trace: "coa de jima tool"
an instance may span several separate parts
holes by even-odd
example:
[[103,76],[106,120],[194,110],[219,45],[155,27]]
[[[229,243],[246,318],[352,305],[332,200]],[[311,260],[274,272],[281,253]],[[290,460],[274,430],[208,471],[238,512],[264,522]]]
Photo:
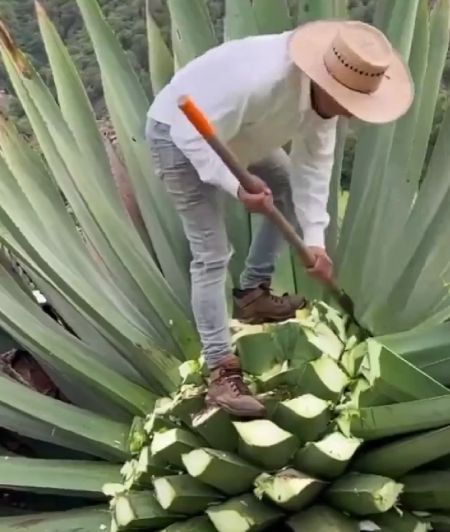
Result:
[[[213,149],[238,180],[243,188],[250,193],[254,192],[252,175],[242,166],[231,151],[218,137],[213,126],[205,114],[189,96],[184,96],[179,99],[178,105],[181,110],[197,130]],[[273,208],[264,213],[279,229],[287,241],[297,252],[304,266],[308,269],[314,266],[314,257],[309,250],[293,227],[277,207],[273,205]],[[349,296],[343,290],[339,288],[335,280],[333,278],[328,282],[323,282],[326,288],[341,307],[359,327],[361,327],[355,319],[353,302]]]

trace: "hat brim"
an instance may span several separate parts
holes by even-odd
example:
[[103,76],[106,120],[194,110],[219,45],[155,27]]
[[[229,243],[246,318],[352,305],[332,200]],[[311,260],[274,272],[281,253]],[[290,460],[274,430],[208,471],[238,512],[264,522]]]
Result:
[[314,82],[324,90],[344,108],[357,118],[370,123],[386,123],[396,120],[407,112],[410,107],[414,97],[414,85],[410,75],[409,70],[401,56],[395,50],[392,61],[379,87],[375,92],[368,94],[349,89],[334,79],[327,69],[322,59],[329,48],[333,39],[344,22],[340,21],[316,21],[308,23],[296,29],[292,35],[289,48],[291,58],[300,69]]

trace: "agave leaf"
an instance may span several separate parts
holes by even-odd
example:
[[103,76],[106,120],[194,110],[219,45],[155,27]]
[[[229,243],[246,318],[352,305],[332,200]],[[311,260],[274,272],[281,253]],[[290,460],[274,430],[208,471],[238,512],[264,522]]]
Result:
[[[41,31],[52,68],[62,112],[79,146],[81,157],[85,158],[90,171],[94,172],[99,181],[90,179],[85,184],[77,173],[77,184],[85,197],[89,198],[87,184],[94,193],[96,184],[100,187],[97,193],[101,193],[112,209],[120,211],[122,206],[112,180],[108,160],[95,124],[94,118],[83,87],[72,61],[54,27],[41,7],[38,11]],[[152,205],[157,213],[158,209],[148,187],[144,186],[136,189],[138,197],[147,192],[145,198],[151,203],[141,204],[141,210],[152,238],[153,246],[158,256],[158,260],[168,281],[177,294],[186,289],[184,272],[180,271],[178,260],[166,239],[156,237],[158,232],[164,236],[167,230],[159,225],[158,217],[152,216],[148,218],[153,211]],[[90,28],[94,45],[106,42],[110,45],[110,36],[107,28],[95,11],[95,2],[91,2],[91,8],[83,8],[84,2],[80,6],[88,28]],[[128,228],[122,228],[128,232],[127,238],[139,249],[140,244],[135,233]],[[104,70],[107,58],[98,52],[100,65]],[[107,223],[104,219],[102,225]],[[90,131],[90,135],[85,132]]]
[[[161,354],[158,358],[157,351],[154,351],[154,355],[151,359],[148,354],[153,348],[149,342],[149,338],[121,317],[112,305],[106,306],[99,301],[94,288],[90,287],[82,278],[76,275],[56,256],[42,243],[41,252],[43,252],[42,258],[36,254],[35,249],[26,242],[13,224],[12,220],[0,208],[0,226],[7,224],[23,242],[33,260],[37,260],[45,270],[49,272],[51,262],[59,271],[63,271],[63,277],[59,277],[56,270],[52,270],[52,280],[62,284],[64,292],[74,299],[75,304],[80,304],[83,309],[83,301],[79,299],[82,292],[88,290],[92,298],[97,299],[97,305],[88,308],[84,303],[84,309],[91,310],[97,314],[97,322],[103,327],[107,335],[109,331],[115,341],[119,341],[124,354],[136,368],[140,369],[156,392],[167,386],[167,390],[171,389],[179,379],[176,370],[176,364],[169,354]],[[35,266],[11,239],[7,239],[6,243],[29,269],[36,271]],[[123,325],[129,334],[134,328],[134,333],[127,339],[123,336],[119,339],[120,329]],[[129,338],[136,334],[141,337],[141,341],[137,340],[136,344],[131,343]],[[4,241],[8,234],[0,230],[0,241]],[[115,320],[107,322],[111,314],[115,314]],[[67,283],[65,279],[71,279]],[[38,268],[37,272],[42,273]]]
[[113,370],[129,380],[142,386],[145,385],[145,381],[124,356],[98,331],[96,327],[61,294],[46,281],[41,277],[32,275],[33,282],[41,291],[51,306],[56,309],[63,320],[74,333],[79,338],[88,346],[95,351],[97,360],[102,362]]
[[344,119],[340,119],[338,122],[334,163],[330,186],[330,190],[328,202],[328,211],[330,218],[330,222],[326,232],[326,248],[331,257],[335,255],[338,243],[340,227],[339,218],[339,200],[341,188],[340,183],[342,171],[342,166],[346,141],[346,137],[348,132],[348,124]]
[[316,20],[331,19],[335,18],[340,19],[346,18],[348,16],[346,0],[298,0],[298,13],[299,23]]
[[226,0],[225,5],[224,32],[224,41],[242,38],[251,35],[256,35],[259,33],[256,21],[255,13],[249,0]]
[[450,357],[448,353],[450,346],[450,328],[448,323],[444,323],[433,327],[425,328],[384,336],[377,339],[380,343],[399,354],[409,362],[441,383],[447,386],[450,384]]
[[450,442],[450,427],[420,433],[415,435],[398,439],[365,452],[360,455],[352,467],[356,471],[368,473],[387,475],[391,478],[397,478],[406,474],[422,466],[447,455]]
[[121,209],[119,197],[111,176],[110,166],[101,136],[97,128],[94,114],[86,92],[74,64],[69,55],[53,24],[49,19],[46,12],[41,4],[36,1],[36,10],[38,23],[52,71],[57,93],[59,105],[63,116],[69,128],[80,151],[81,157],[87,160],[92,173],[101,184],[102,189],[110,202],[112,209]]
[[[158,256],[158,261],[174,289],[178,299],[187,307],[189,292],[187,270],[182,267],[186,264],[188,253],[187,242],[183,234],[180,220],[160,179],[154,174],[148,144],[144,136],[145,119],[148,109],[148,102],[138,79],[117,39],[103,17],[97,1],[76,0],[93,45],[101,71],[104,91],[114,127],[117,131],[120,144],[124,152],[133,153],[137,166],[129,167],[129,173],[147,229],[152,239],[153,246]],[[128,167],[130,158],[125,158]]]
[[[441,247],[444,238],[442,232],[443,225],[448,221],[450,189],[447,171],[449,154],[447,147],[447,141],[450,129],[450,110],[445,116],[427,172],[425,181],[418,195],[404,231],[403,237],[396,249],[396,263],[392,273],[394,287],[389,296],[384,298],[383,304],[379,304],[373,319],[379,320],[386,332],[393,331],[393,325],[404,330],[418,325],[428,313],[429,324],[434,312],[448,308],[449,304],[448,295],[445,286],[449,257],[446,249]],[[400,323],[388,324],[382,314],[389,304],[390,311],[395,313],[401,310]],[[408,307],[414,302],[415,308]],[[443,305],[439,308],[442,301]]]
[[[437,322],[448,315],[448,299],[442,285],[445,281],[448,256],[435,239],[441,231],[431,230],[422,242],[417,236],[430,227],[430,218],[420,214],[420,218],[415,218],[416,203],[411,217],[406,226],[392,245],[391,254],[395,253],[396,261],[388,260],[384,262],[382,271],[377,270],[377,278],[383,279],[383,283],[379,283],[373,293],[369,291],[372,297],[367,312],[367,316],[374,312],[373,317],[364,319],[380,320],[380,329],[384,327],[383,313],[389,304],[392,313],[392,300],[388,304],[386,296],[390,291],[399,308],[405,309],[405,299],[398,300],[400,287],[392,294],[392,289],[399,276],[403,277],[403,294],[407,289],[409,298],[408,309],[418,316],[428,315],[430,324]],[[405,174],[405,180],[395,179],[395,183],[405,182],[398,200],[390,207],[395,213],[386,227],[391,228],[383,233],[389,240],[393,225],[401,228],[410,212],[410,206],[415,198],[417,190],[417,181],[422,169],[423,159],[419,162],[416,158],[422,149],[415,141],[420,138],[420,144],[426,147],[430,131],[423,113],[432,116],[440,80],[449,37],[448,26],[450,11],[448,3],[442,2],[434,8],[439,10],[440,16],[433,15],[431,22],[430,44],[427,70],[423,84],[422,91],[417,93],[415,106],[419,106],[417,123],[421,126],[414,129],[411,154],[405,159],[410,159],[411,165]],[[433,215],[443,192],[442,187],[434,197],[431,192],[440,186],[446,186],[445,164],[434,168],[434,173],[425,174],[432,177],[433,183],[429,189],[421,188],[417,198],[419,205],[424,201],[433,203],[427,216]],[[418,324],[410,319],[401,324],[397,322],[391,323],[390,327],[394,326],[396,330]],[[408,267],[403,260],[403,251],[410,245],[415,247],[415,256],[411,250],[406,253],[413,267]],[[416,53],[418,57],[424,52],[418,41]],[[414,233],[409,232],[410,224],[414,224]],[[391,194],[395,194],[395,190],[391,184]],[[385,249],[386,242],[384,240],[381,252]],[[436,185],[436,180],[440,180],[441,185]],[[432,95],[424,99],[423,94]],[[441,221],[447,216],[443,213]],[[410,305],[418,305],[412,309]],[[449,134],[443,131],[443,135]]]
[[108,135],[108,130],[101,128],[103,142],[108,158],[115,184],[119,193],[121,201],[140,236],[153,259],[156,260],[156,254],[147,231],[141,211],[135,194],[132,185],[128,170],[124,163],[122,154],[120,153],[120,149]]
[[32,311],[32,307],[20,304],[16,298],[17,292],[11,283],[7,283],[12,289],[9,293],[2,287],[6,284],[4,276],[0,270],[2,284],[0,290],[1,298],[0,319],[5,329],[9,331],[19,340],[21,344],[35,354],[37,358],[63,374],[77,381],[82,386],[94,391],[109,402],[120,407],[131,414],[146,414],[154,403],[154,396],[143,388],[128,381],[107,366],[97,361],[95,352],[76,338],[68,333],[37,307]]
[[[386,177],[396,127],[396,123],[392,123],[382,126],[366,126],[362,129],[355,153],[355,159],[353,168],[349,202],[343,224],[338,251],[338,263],[340,284],[357,302],[357,309],[358,315],[364,308],[364,298],[359,296],[366,288],[362,282],[364,270],[360,267],[360,263],[365,263],[369,240],[366,236],[372,232],[372,220],[376,213],[376,208],[379,204],[374,198],[378,199],[387,184]],[[410,53],[415,25],[418,0],[408,3],[396,2],[387,33],[400,53],[407,60]]]
[[12,490],[27,491],[38,493],[91,498],[100,500],[104,498],[102,488],[105,483],[119,482],[121,478],[120,471],[120,466],[101,462],[88,461],[46,460],[29,458],[1,456],[0,461],[0,484],[4,488]]
[[[382,268],[390,268],[390,259],[394,245],[401,234],[411,207],[411,203],[416,189],[416,183],[411,183],[408,173],[404,174],[405,162],[411,159],[415,133],[418,125],[420,100],[417,96],[407,114],[396,124],[395,132],[392,143],[395,148],[391,152],[390,159],[386,168],[380,188],[377,205],[372,220],[371,234],[362,266],[364,273],[361,280],[366,290],[360,290],[362,305],[369,305],[374,294],[381,290],[385,289],[385,283],[375,282],[368,284],[368,280],[385,279],[376,275]],[[417,15],[410,59],[409,64],[414,82],[416,94],[421,94],[422,86],[425,77],[428,45],[429,41],[428,10],[427,0],[420,0]]]
[[182,66],[191,60],[205,52],[217,44],[217,40],[214,31],[212,22],[206,7],[204,0],[191,0],[188,4],[183,0],[168,0],[168,5],[170,13],[172,25],[173,49],[175,52],[178,66]]
[[4,532],[11,532],[21,530],[27,530],[27,532],[74,532],[82,530],[97,531],[108,531],[111,519],[110,509],[106,506],[96,506],[90,508],[78,509],[62,512],[52,512],[12,517],[0,518],[0,529]]
[[[186,333],[193,339],[196,337],[191,324],[187,324],[186,319],[181,310],[176,310],[178,306],[174,297],[170,290],[163,290],[164,281],[163,278],[150,259],[146,250],[141,247],[140,251],[132,245],[131,241],[127,239],[127,235],[116,226],[116,231],[114,237],[111,232],[111,236],[116,243],[120,242],[128,247],[132,246],[133,254],[136,259],[138,254],[141,254],[141,263],[140,267],[129,255],[126,259],[134,263],[134,267],[140,268],[140,274],[147,278],[147,282],[142,278],[146,285],[146,291],[149,287],[148,280],[152,278],[152,275],[156,275],[159,279],[154,278],[154,287],[162,293],[160,295],[163,300],[169,297],[175,305],[169,315],[165,320],[165,324],[163,328],[167,330],[174,330],[177,326],[181,326],[181,330],[185,331],[182,336]],[[29,88],[33,93],[42,109],[49,111],[50,115],[48,119],[48,123],[52,122],[53,118],[55,123],[60,123],[58,130],[53,131],[55,140],[61,149],[71,160],[72,165],[78,168],[80,167],[79,161],[72,160],[76,152],[73,148],[73,142],[67,138],[65,143],[63,137],[63,131],[66,136],[70,137],[70,133],[67,128],[61,121],[58,110],[53,104],[47,89],[45,88],[37,77],[25,80],[29,83]],[[75,299],[74,302],[78,307],[80,304],[80,294],[86,302],[86,298],[90,299],[102,296],[91,288],[80,288],[80,283],[87,283],[87,279],[78,277],[77,279],[72,279],[70,283],[65,285],[64,293],[73,295]],[[122,342],[121,348],[126,355],[130,357],[131,353],[136,350],[136,346],[143,346],[137,348],[141,353],[134,357],[131,357],[135,363],[140,361],[143,365],[152,364],[149,360],[146,361],[147,356],[142,352],[153,348],[149,343],[148,337],[140,335],[140,341],[136,338],[133,342],[134,346]],[[55,256],[50,257],[46,242],[39,242],[40,255],[44,254],[45,258],[41,264],[47,271],[51,264],[55,267],[55,261],[59,263],[57,267],[66,270],[58,280],[58,282],[62,282],[68,275],[73,277],[72,273],[68,271],[66,266],[60,262],[60,258]],[[85,302],[81,304],[83,311],[90,313],[97,312],[99,308],[104,308],[101,317],[95,317],[96,321],[105,323],[104,318],[110,313],[116,313],[116,317],[118,317],[115,307],[110,304],[106,305],[99,304],[86,306]],[[36,238],[41,239],[41,235],[36,233],[35,229],[32,224],[26,224],[27,238],[33,237],[34,241]],[[113,335],[115,342],[120,341],[117,336],[118,330],[117,325],[109,328],[106,335]],[[114,220],[120,225],[119,215],[116,217],[114,213],[103,211],[102,216],[107,216],[109,221]],[[20,79],[14,66],[9,61],[10,72],[20,86]],[[154,373],[144,369],[141,365],[141,370],[151,381],[155,382],[155,377],[151,374]],[[94,200],[93,187],[85,183],[87,192],[93,202]],[[41,257],[37,257],[34,249],[28,248],[27,254],[32,253],[33,259],[39,261]],[[164,363],[162,356],[160,361],[168,368],[167,363],[170,359],[170,357],[164,357]],[[114,224],[105,221],[104,227],[110,227],[111,231]],[[82,176],[83,172],[79,168],[77,177],[81,176],[81,180],[86,178]],[[188,348],[191,340],[185,339],[184,345]],[[5,219],[2,224],[10,224],[11,230],[11,220]],[[127,321],[127,323],[123,322],[124,326],[129,329],[131,324]],[[108,297],[114,297],[116,291],[112,290]],[[176,315],[181,313],[181,320],[176,319]],[[160,376],[165,382],[168,379],[161,374]],[[150,323],[146,319],[147,327],[151,327]],[[52,281],[55,282],[55,276],[53,272]],[[78,284],[78,290],[72,289]],[[97,196],[96,204],[98,209],[98,198]],[[37,246],[37,242],[33,242],[33,246]],[[158,321],[157,315],[155,316],[156,324]],[[6,63],[9,56],[5,55]],[[136,308],[133,313],[136,314]],[[134,244],[139,241],[135,240]],[[21,243],[23,248],[24,242]],[[13,231],[17,231],[15,227]]]
[[[30,217],[47,238],[51,240],[61,253],[68,256],[75,266],[83,270],[90,266],[87,251],[77,230],[74,221],[70,216],[64,204],[63,200],[42,160],[36,151],[20,137],[13,123],[0,114],[0,143],[4,160],[13,174],[18,176],[18,183],[10,185],[15,187],[14,194],[25,201],[24,197],[32,198],[27,205]],[[43,212],[48,213],[45,217],[38,216]],[[59,231],[54,231],[57,226]]]
[[409,59],[411,50],[418,10],[420,0],[413,0],[406,5],[401,2],[395,2],[387,30],[387,35],[394,48],[397,49],[406,61]]
[[[177,300],[187,313],[191,312],[188,303],[188,267],[191,255],[187,244],[187,240],[181,230],[179,217],[174,210],[172,203],[167,203],[167,191],[162,188],[162,180],[154,181],[149,147],[146,140],[140,137],[136,141],[130,142],[127,121],[122,115],[114,87],[104,83],[104,92],[107,105],[119,142],[124,161],[134,188],[139,210],[147,220],[146,224],[146,230],[151,227],[146,242],[150,240],[154,262],[160,267],[163,274],[178,275],[175,284],[171,285],[174,296],[176,291]],[[155,217],[162,206],[166,208],[165,215],[159,214],[162,224]],[[177,265],[170,265],[170,258],[175,252]],[[163,258],[167,268],[161,268],[159,261],[159,257]],[[160,232],[155,231],[159,226]],[[146,165],[145,170],[142,165]]]
[[390,124],[382,127],[361,126],[359,133],[359,139],[356,146],[353,166],[349,199],[342,225],[337,252],[337,267],[340,285],[351,295],[352,299],[356,301],[358,282],[361,271],[358,267],[357,251],[353,248],[357,238],[361,243],[367,238],[368,230],[366,226],[373,213],[372,195],[370,190],[380,178],[384,170],[383,162],[389,156],[391,143],[394,132],[394,126]]
[[[16,69],[17,65],[13,63],[12,57],[4,46],[0,48],[4,63],[15,90],[28,117],[53,176],[57,177],[58,184],[71,205],[78,221],[81,225],[88,240],[94,247],[108,266],[107,276],[112,276],[117,287],[121,288],[125,293],[132,293],[132,300],[145,306],[145,301],[136,286],[130,275],[114,252],[98,226],[96,221],[79,192],[66,165],[57,149],[48,129],[43,117],[40,112],[46,107],[41,99],[39,112],[37,108],[24,85],[20,70]],[[43,89],[44,99],[52,113],[51,120],[56,124],[62,123],[60,127],[65,128],[62,118],[56,107],[55,103],[47,89],[42,84],[38,87]],[[30,65],[28,65],[28,80],[35,74],[35,80],[40,81]]]
[[450,416],[448,408],[450,404],[449,394],[440,396],[388,405],[362,408],[357,412],[344,412],[338,421],[343,430],[350,420],[350,429],[352,434],[365,440],[374,440],[431,429],[443,427],[450,423]]
[[149,0],[146,0],[147,28],[147,34],[149,46],[149,59],[150,75],[154,96],[170,81],[174,71],[174,63],[172,54],[164,41],[162,34],[151,14],[150,5]]
[[[66,257],[71,264],[87,279],[94,279],[97,287],[104,285],[104,278],[92,262],[92,258],[88,256],[87,248],[75,226],[74,220],[70,219],[60,194],[47,170],[39,157],[18,134],[12,123],[0,117],[0,143],[6,161],[18,184],[11,179],[11,175],[4,170],[3,175],[4,186],[9,186],[5,194],[12,193],[11,204],[11,212],[15,212],[14,219],[18,225],[19,216],[28,216],[27,224],[35,230],[40,228],[39,236],[46,241],[51,241],[62,256]],[[132,296],[139,300],[139,296],[135,289]],[[45,217],[38,216],[43,212],[47,213]],[[13,207],[18,201],[21,206]],[[110,293],[110,285],[105,290]]]
[[40,394],[19,384],[0,374],[0,414],[4,428],[31,438],[51,443],[114,461],[127,458],[127,442],[129,426],[87,411]]
[[[296,270],[294,269],[292,260],[299,260],[297,259],[292,259],[292,254],[289,246],[287,246],[285,242],[282,242],[279,252],[279,255],[275,265],[275,270],[272,279],[272,285],[274,290],[280,293],[291,292],[295,292],[296,280],[295,276]],[[258,215],[250,214],[251,234],[250,238],[255,236],[259,230],[262,221],[262,217]],[[245,230],[245,225],[236,237],[237,238],[242,241],[246,241]],[[241,270],[245,267],[245,259],[249,250],[246,250],[246,254],[240,266]],[[236,212],[234,209],[232,212]]]
[[415,132],[413,148],[408,168],[409,178],[412,184],[417,184],[421,174],[425,158],[428,142],[431,132],[434,114],[449,43],[450,5],[449,0],[438,0],[433,7],[430,18],[430,42],[427,59],[427,68],[422,91],[417,93],[417,97],[420,102],[420,107],[418,121],[419,126]]
[[225,199],[225,220],[227,231],[229,235],[230,243],[234,251],[230,261],[229,269],[232,281],[235,286],[239,286],[240,275],[243,270],[251,241],[252,236],[251,217],[242,204],[230,197]]
[[271,0],[253,0],[253,8],[255,15],[259,34],[264,34],[279,33],[288,30],[292,28],[292,22],[289,11],[289,6],[287,0],[280,0],[275,3]]
[[389,23],[395,3],[390,0],[378,0],[375,4],[375,8],[373,24],[378,28],[386,33]]
[[51,367],[76,380],[84,387],[104,397],[110,404],[119,406],[132,414],[146,414],[154,404],[154,396],[142,387],[130,382],[105,364],[100,363],[96,352],[60,326],[50,317],[42,311],[37,304],[30,304],[29,300],[4,269],[0,265],[0,291],[1,295],[0,314],[0,320],[6,329],[41,360]]
[[[443,243],[442,228],[448,219],[448,195],[447,154],[445,144],[449,129],[449,117],[446,113],[426,174],[405,231],[405,237],[396,251],[401,261],[392,273],[397,279],[397,283],[388,300],[384,298],[383,303],[390,304],[394,299],[398,308],[406,303],[417,305],[417,308],[408,308],[403,318],[402,328],[418,325],[420,317],[427,315],[426,323],[431,324],[440,322],[449,315],[449,306],[448,291],[445,287],[449,276],[449,258]],[[446,41],[448,46],[448,32],[446,24],[441,27],[441,35]],[[402,277],[398,278],[400,268],[403,268]],[[435,36],[440,34],[437,26]],[[448,21],[449,9],[445,12]],[[405,260],[410,261],[407,267]],[[382,312],[380,303],[379,312]],[[438,19],[434,19],[435,25]]]
[[[44,137],[41,146],[47,156],[46,150],[48,147],[49,133],[55,134],[56,145],[52,142],[52,150],[50,154],[53,162],[55,148],[59,149],[61,155],[65,153],[69,155],[69,161],[78,153],[74,146],[73,138],[63,119],[62,115],[50,93],[50,92],[29,64],[29,71],[32,75],[29,79],[21,77],[20,73],[3,45],[2,49],[4,61],[17,92],[18,92],[27,112],[31,115],[33,128],[36,125],[37,132]],[[70,176],[61,182],[59,172],[54,172],[54,175],[66,196],[71,201],[73,196],[69,183],[73,184]],[[37,113],[36,109],[31,103],[30,96],[39,107],[42,116],[46,117],[46,123],[54,125],[53,129],[45,131],[41,128],[43,127],[42,118]],[[61,165],[64,161],[59,161],[60,164],[54,168],[63,174],[68,172]],[[59,138],[63,136],[67,143],[58,143]],[[109,254],[105,252],[105,256],[110,260],[111,252]],[[118,278],[126,272],[122,269]],[[24,81],[29,82],[25,90]],[[130,231],[130,239],[135,234]],[[79,159],[75,168],[80,166]],[[90,238],[92,233],[88,233]],[[101,247],[102,255],[103,257],[103,250]]]
[[[382,245],[377,246],[376,263],[385,251],[385,234],[389,243],[392,226],[399,227],[406,222],[403,230],[395,241],[380,271],[377,267],[376,278],[384,280],[371,291],[365,286],[369,307],[363,317],[363,322],[374,323],[376,329],[384,332],[403,330],[419,325],[424,316],[428,316],[427,324],[431,325],[443,320],[450,314],[448,293],[444,287],[448,274],[449,257],[441,243],[443,225],[448,219],[447,200],[440,201],[446,195],[448,179],[446,173],[447,166],[444,139],[448,134],[448,122],[444,122],[441,132],[441,144],[437,144],[433,154],[434,164],[430,164],[425,180],[429,178],[432,183],[428,187],[423,186],[415,198],[417,181],[407,172],[404,187],[397,200],[389,205],[393,213],[390,223],[388,216],[384,215],[387,229],[383,232]],[[436,6],[440,13],[438,18],[435,14],[431,22],[431,38],[429,60],[423,86],[422,94],[433,94],[433,86],[438,87],[449,39],[448,28],[449,7],[447,2]],[[417,124],[420,124],[411,143],[413,147],[411,154],[414,165],[414,171],[420,171],[422,162],[418,163],[414,158],[420,150],[415,144],[415,137],[423,135],[424,128],[421,116],[423,105],[428,105],[433,98],[424,100],[419,93],[418,98],[420,107]],[[423,49],[418,40],[415,46],[418,62]],[[387,320],[385,314],[388,307],[391,319]],[[424,8],[419,11],[418,25],[423,18],[420,14]],[[435,108],[432,101],[432,108],[428,108],[428,115]],[[390,198],[395,193],[389,185]],[[414,205],[411,214],[409,207],[414,201]],[[399,158],[399,165],[403,164],[404,158]],[[423,142],[427,143],[429,130]],[[368,273],[367,278],[375,278]],[[391,258],[395,253],[395,262]]]

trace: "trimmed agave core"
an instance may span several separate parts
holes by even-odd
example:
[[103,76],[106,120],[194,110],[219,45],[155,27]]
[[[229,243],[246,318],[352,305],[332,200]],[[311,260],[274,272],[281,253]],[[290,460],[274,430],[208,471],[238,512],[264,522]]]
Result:
[[[134,530],[247,532],[270,530],[312,531],[329,530],[341,531],[378,530],[386,526],[396,530],[427,531],[426,513],[417,516],[421,498],[415,495],[421,481],[421,474],[403,477],[409,468],[391,477],[380,464],[391,443],[369,448],[365,441],[392,435],[381,421],[375,424],[370,422],[373,411],[395,402],[399,393],[414,395],[402,379],[408,372],[432,387],[435,381],[407,363],[374,339],[361,340],[359,330],[345,317],[321,301],[299,312],[296,318],[279,324],[250,326],[233,321],[231,325],[235,347],[240,357],[246,381],[267,405],[267,419],[235,420],[219,408],[205,408],[206,372],[202,360],[186,362],[180,366],[182,385],[174,396],[161,399],[145,420],[136,420],[131,438],[135,456],[122,467],[123,484],[106,484],[104,492],[111,496],[112,532]],[[399,425],[392,434],[403,432]]]

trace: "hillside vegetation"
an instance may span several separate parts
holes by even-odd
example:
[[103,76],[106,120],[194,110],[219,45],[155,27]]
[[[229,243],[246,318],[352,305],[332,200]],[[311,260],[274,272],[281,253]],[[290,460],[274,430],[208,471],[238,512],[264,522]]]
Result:
[[[93,50],[75,2],[70,0],[39,0],[46,8],[68,47],[70,53],[77,63],[90,98],[99,119],[104,118],[106,114],[98,68]],[[148,70],[148,59],[145,17],[145,0],[99,0],[107,19],[119,37],[124,48],[127,52],[131,63],[139,75],[150,96],[151,91]],[[52,80],[43,45],[41,41],[34,12],[34,0],[0,0],[0,17],[9,26],[21,47],[29,54],[46,82],[51,86]],[[150,0],[151,11],[156,21],[162,29],[169,44],[169,19],[167,0]],[[352,18],[368,21],[372,20],[376,0],[348,0]],[[444,77],[444,84],[436,115],[435,128],[441,122],[442,112],[447,106],[448,87],[450,87],[450,55]],[[217,33],[221,34],[225,0],[207,0]],[[9,97],[9,113],[15,117],[22,132],[30,133],[29,128],[18,103],[14,97]],[[11,96],[12,90],[2,65],[0,65],[0,87]],[[352,156],[351,139],[348,154],[344,163],[344,175],[343,182],[345,186]],[[287,0],[294,15],[299,4],[299,0]],[[431,138],[432,145],[435,138],[434,133]]]
[[[96,111],[101,114],[104,109],[101,86],[98,69],[94,54],[75,2],[68,0],[41,0],[57,26],[72,55],[78,64]],[[118,35],[134,67],[139,74],[145,86],[149,87],[147,46],[145,20],[145,0],[100,0],[106,17]],[[18,42],[31,57],[47,82],[51,82],[45,51],[40,38],[34,13],[34,0],[0,0],[0,16],[11,29]],[[153,14],[157,22],[164,30],[164,34],[168,36],[169,19],[166,0],[150,0]],[[350,5],[353,17],[370,21],[376,0],[352,0]],[[223,14],[225,0],[209,0],[208,4],[218,33],[221,33],[221,18]],[[0,68],[0,87],[10,91],[10,87],[3,68]],[[298,0],[290,0],[291,7],[295,11]]]

